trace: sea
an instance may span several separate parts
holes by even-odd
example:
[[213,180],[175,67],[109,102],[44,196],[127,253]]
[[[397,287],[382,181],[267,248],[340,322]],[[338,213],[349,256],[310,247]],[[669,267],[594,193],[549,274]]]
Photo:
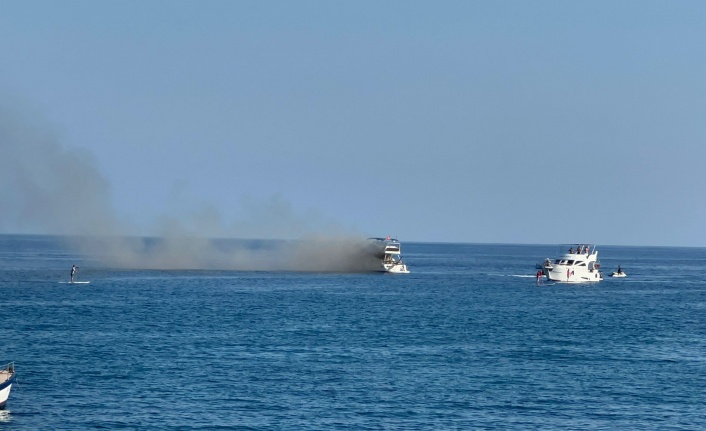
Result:
[[[1,342],[0,362],[14,361],[17,378],[5,411],[0,412],[0,430],[585,430],[706,430],[706,248],[598,246],[605,281],[582,285],[537,283],[535,265],[564,251],[561,245],[402,243],[402,254],[411,274],[190,270],[131,270],[111,268],[69,249],[57,237],[0,235]],[[80,266],[79,280],[91,282],[82,286],[66,284],[72,263]],[[616,279],[608,277],[620,264],[628,278]]]

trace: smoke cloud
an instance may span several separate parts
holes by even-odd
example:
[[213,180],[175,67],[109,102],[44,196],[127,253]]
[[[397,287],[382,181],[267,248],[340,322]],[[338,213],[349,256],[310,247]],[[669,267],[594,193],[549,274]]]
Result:
[[[166,215],[155,221],[161,230],[153,237],[140,236],[136,225],[120,217],[112,204],[110,185],[96,167],[98,163],[85,151],[78,152],[64,147],[46,125],[31,121],[0,103],[0,230],[4,232],[50,234],[63,235],[74,249],[111,267],[139,269],[201,269],[359,272],[379,269],[380,261],[374,255],[370,242],[360,235],[348,232],[316,213],[299,214],[282,196],[275,195],[264,201],[248,195],[242,198],[242,205],[245,215],[244,219],[225,222],[215,207],[200,208],[182,216]],[[272,240],[272,238],[291,238],[292,233],[299,234],[296,240]],[[238,240],[234,238],[270,238],[270,240]],[[312,220],[321,226],[318,230],[310,225]]]
[[0,185],[0,228],[4,231],[12,230],[61,235],[80,234],[105,235],[117,233],[120,229],[109,201],[110,189],[108,183],[95,169],[95,164],[90,155],[60,148],[54,136],[40,132],[46,128],[26,121],[4,106],[0,105]]

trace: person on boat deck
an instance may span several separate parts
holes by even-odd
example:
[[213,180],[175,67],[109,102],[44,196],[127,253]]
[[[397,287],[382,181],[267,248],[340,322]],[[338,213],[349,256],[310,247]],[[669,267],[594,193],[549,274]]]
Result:
[[587,254],[589,253],[589,248],[587,244],[585,247],[584,245],[584,253]]
[[618,274],[622,273],[621,267],[619,264],[617,272]]
[[79,268],[75,265],[72,265],[71,271],[70,274],[70,282],[73,283],[74,279],[74,275],[75,275]]
[[574,252],[573,253],[573,248],[570,248],[569,253],[569,254],[573,254]]

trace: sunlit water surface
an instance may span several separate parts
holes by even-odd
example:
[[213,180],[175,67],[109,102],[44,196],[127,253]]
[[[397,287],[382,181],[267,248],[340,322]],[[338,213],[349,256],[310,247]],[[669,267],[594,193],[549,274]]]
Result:
[[[587,285],[536,285],[534,264],[561,251],[556,246],[432,244],[403,243],[403,256],[413,273],[406,275],[276,272],[172,271],[117,271],[72,253],[51,237],[0,236],[0,275],[3,333],[0,362],[15,361],[18,378],[0,422],[2,430],[174,429],[395,430],[467,429],[482,430],[581,430],[614,429],[692,430],[706,428],[706,249],[677,248],[599,247],[599,257],[607,274],[620,264],[629,277]],[[80,279],[92,281],[89,285],[65,285],[72,262],[81,266]]]

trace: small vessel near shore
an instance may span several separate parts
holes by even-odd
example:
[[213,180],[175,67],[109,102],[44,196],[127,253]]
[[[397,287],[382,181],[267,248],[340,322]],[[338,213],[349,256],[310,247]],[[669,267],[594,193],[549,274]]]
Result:
[[0,371],[0,410],[4,409],[8,400],[12,386],[16,379],[16,375],[14,367],[14,362],[11,362],[6,365]]
[[401,259],[401,246],[399,240],[389,237],[383,238],[369,238],[369,240],[373,241],[376,251],[375,252],[377,257],[381,259],[381,267],[380,271],[385,272],[399,274],[405,274],[410,272],[407,266]]
[[546,259],[541,265],[542,272],[547,279],[551,281],[563,283],[581,283],[598,282],[603,280],[598,259],[598,253],[595,246],[588,244],[580,244],[570,248],[568,252],[553,261]]

